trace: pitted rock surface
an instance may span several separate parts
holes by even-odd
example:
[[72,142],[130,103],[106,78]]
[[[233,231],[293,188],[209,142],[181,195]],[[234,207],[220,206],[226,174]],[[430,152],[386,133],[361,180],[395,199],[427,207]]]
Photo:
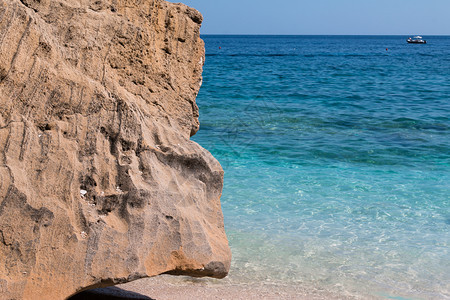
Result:
[[204,46],[199,34],[202,17],[197,11],[181,4],[173,4],[159,0],[0,0],[0,299],[63,299],[85,289],[108,286],[164,273],[180,275],[223,277],[228,273],[231,256],[224,230],[220,199],[223,183],[223,170],[211,154],[189,138],[199,130],[198,111],[195,99],[200,87],[204,53]]

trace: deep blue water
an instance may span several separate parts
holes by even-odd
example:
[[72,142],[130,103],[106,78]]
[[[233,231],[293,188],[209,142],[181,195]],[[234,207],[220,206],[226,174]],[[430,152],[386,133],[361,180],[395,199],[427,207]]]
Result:
[[428,45],[408,45],[404,36],[202,36],[207,46],[203,85],[197,99],[200,110],[201,129],[193,139],[212,152],[225,168],[225,181],[222,202],[227,232],[234,257],[229,281],[233,283],[262,282],[308,286],[342,295],[385,298],[402,297],[409,299],[442,299],[450,296],[450,37],[427,36]]

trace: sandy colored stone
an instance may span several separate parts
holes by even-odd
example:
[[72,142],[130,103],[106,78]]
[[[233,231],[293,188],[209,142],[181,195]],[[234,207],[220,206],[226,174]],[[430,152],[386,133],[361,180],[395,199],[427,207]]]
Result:
[[204,46],[198,34],[202,17],[197,11],[181,4],[171,4],[161,0],[0,0],[0,299],[62,299],[88,288],[109,286],[164,273],[219,277],[227,275],[231,256],[224,230],[220,199],[223,183],[223,170],[211,154],[189,139],[199,129],[198,112],[195,99],[201,84],[201,75],[204,58]]

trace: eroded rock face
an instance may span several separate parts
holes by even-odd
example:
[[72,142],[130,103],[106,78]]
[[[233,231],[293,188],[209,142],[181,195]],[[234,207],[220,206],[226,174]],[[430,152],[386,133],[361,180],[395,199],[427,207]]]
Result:
[[211,154],[189,139],[198,129],[198,110],[195,99],[201,84],[204,47],[198,35],[202,17],[197,11],[180,4],[172,4],[160,0],[0,0],[0,299],[63,299],[83,289],[111,285],[163,273],[221,277],[227,274],[230,262],[230,252],[224,230],[220,202],[223,179],[223,169]]

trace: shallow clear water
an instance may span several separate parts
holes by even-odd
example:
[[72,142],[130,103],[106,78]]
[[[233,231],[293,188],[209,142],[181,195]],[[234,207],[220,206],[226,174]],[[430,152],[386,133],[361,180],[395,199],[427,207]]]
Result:
[[203,85],[197,100],[200,110],[201,129],[193,139],[212,152],[225,168],[225,184],[222,199],[226,228],[233,254],[232,271],[228,280],[235,283],[267,282],[310,286],[343,295],[370,296],[384,298],[438,299],[450,296],[450,37],[427,37],[429,45],[408,45],[405,37],[267,36],[202,36],[206,44],[206,60]]

